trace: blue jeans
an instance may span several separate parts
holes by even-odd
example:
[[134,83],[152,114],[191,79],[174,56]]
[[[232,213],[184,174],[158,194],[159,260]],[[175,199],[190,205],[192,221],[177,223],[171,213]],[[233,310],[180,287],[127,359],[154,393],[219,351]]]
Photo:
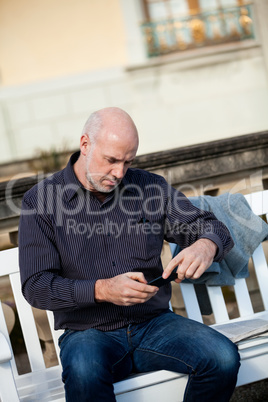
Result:
[[63,368],[62,378],[65,384],[66,402],[101,401],[115,401],[113,389],[113,383],[123,379],[133,372],[139,373],[164,369],[188,374],[189,378],[184,397],[184,401],[191,402],[225,402],[229,401],[236,384],[238,370],[240,365],[239,356],[236,345],[219,333],[209,327],[192,320],[179,316],[168,310],[157,317],[140,324],[132,324],[127,327],[112,331],[104,332],[94,329],[90,329],[82,331],[66,330],[59,340],[61,361]]

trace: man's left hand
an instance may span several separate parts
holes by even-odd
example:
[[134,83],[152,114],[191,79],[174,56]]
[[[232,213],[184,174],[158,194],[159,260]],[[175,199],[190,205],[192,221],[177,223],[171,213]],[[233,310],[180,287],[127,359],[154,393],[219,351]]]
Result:
[[196,241],[195,243],[179,252],[169,263],[163,273],[163,278],[167,278],[171,273],[176,266],[178,266],[177,272],[178,278],[174,281],[178,283],[185,279],[196,279],[200,277],[208,268],[212,263],[217,250],[217,245],[212,241],[208,239],[203,238]]

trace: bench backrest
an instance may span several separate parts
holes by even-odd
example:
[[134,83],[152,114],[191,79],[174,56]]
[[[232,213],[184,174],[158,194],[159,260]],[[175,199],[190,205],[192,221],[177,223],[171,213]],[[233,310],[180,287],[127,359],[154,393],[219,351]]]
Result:
[[[40,370],[45,369],[45,364],[42,349],[39,338],[35,320],[32,308],[24,298],[21,292],[21,286],[18,261],[18,247],[0,252],[0,277],[8,275],[10,282],[22,332],[31,370],[33,372]],[[54,341],[56,352],[58,357],[59,352],[57,340],[62,331],[54,331],[54,321],[52,312],[47,312],[43,312],[46,314],[51,331],[52,337]],[[12,350],[2,305],[0,304],[0,329],[8,341]],[[11,362],[13,372],[16,377],[18,374],[16,363],[13,355]]]
[[[268,271],[265,253],[261,243],[254,252],[252,256],[252,260],[258,284],[259,289],[263,304],[264,310],[268,311]],[[221,287],[219,286],[206,286],[207,289],[216,324],[229,321],[229,316],[226,304]],[[254,313],[253,308],[246,280],[244,279],[235,279],[234,292],[240,317],[245,317]],[[191,284],[182,283],[180,286],[184,303],[188,317],[197,321],[203,322],[203,318],[200,309],[194,286]],[[261,216],[265,215],[268,222],[268,190],[245,195],[245,197],[255,214]],[[172,255],[175,249],[175,245],[170,245]]]

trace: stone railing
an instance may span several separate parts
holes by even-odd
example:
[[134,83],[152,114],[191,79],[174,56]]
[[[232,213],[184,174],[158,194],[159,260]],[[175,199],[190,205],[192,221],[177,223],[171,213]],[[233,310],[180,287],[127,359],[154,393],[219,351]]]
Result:
[[149,57],[161,55],[177,51],[182,51],[199,47],[249,39],[254,37],[252,13],[252,4],[249,3],[239,7],[225,8],[221,8],[196,14],[192,14],[184,17],[145,22],[140,25],[144,35],[147,49],[147,53]]

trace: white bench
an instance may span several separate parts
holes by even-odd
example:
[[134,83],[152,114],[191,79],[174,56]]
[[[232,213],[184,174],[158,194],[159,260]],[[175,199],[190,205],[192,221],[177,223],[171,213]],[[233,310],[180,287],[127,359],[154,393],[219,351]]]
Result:
[[[35,322],[32,309],[22,296],[21,291],[18,262],[18,248],[0,252],[0,277],[8,275],[10,280],[30,365],[31,372],[19,375],[14,357],[3,310],[0,304],[0,398],[2,402],[31,401],[64,401],[64,389],[61,380],[61,368],[60,363],[52,367],[46,368]],[[182,401],[188,376],[163,370],[130,377],[114,385],[117,401],[137,402],[169,400],[169,402]],[[242,361],[238,379],[237,386],[260,380],[268,377],[268,337],[259,337],[259,338],[241,342],[239,346]],[[245,279],[237,279],[234,287],[240,314],[240,318],[235,320],[262,317],[268,318],[268,273],[267,264],[262,246],[261,244],[252,255],[264,307],[264,312],[254,313]],[[230,321],[221,289],[220,287],[207,287],[216,323],[222,323]],[[180,284],[186,310],[189,317],[202,322],[202,317],[193,285],[189,284]],[[259,215],[268,214],[268,190],[247,196],[254,212]],[[53,331],[53,316],[51,312],[46,312],[57,355],[59,353],[57,341],[62,331]]]

